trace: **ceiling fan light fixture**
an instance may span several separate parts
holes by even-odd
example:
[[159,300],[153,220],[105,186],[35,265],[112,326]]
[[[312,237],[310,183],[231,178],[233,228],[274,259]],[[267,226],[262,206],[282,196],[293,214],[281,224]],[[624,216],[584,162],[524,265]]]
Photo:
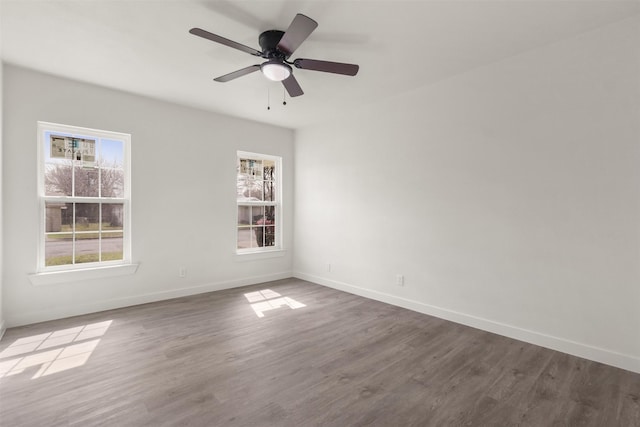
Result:
[[291,74],[292,70],[289,65],[284,63],[277,60],[270,60],[270,61],[263,63],[260,68],[265,77],[273,81],[282,81],[287,79]]

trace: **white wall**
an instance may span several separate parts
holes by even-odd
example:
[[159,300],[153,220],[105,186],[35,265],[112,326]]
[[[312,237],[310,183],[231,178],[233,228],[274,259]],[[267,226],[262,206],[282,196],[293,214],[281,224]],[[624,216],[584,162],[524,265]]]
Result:
[[[3,64],[0,60],[0,340],[4,334],[6,327],[3,306],[3,248],[4,244],[3,231],[3,167],[3,161],[2,157],[3,149],[3,91],[4,84],[3,75]],[[0,57],[2,52],[2,40],[0,36]],[[2,6],[0,3],[0,17],[2,12]]]
[[[4,202],[5,206],[4,225],[5,263],[4,280],[5,320],[11,326],[160,299],[291,276],[292,203],[284,204],[284,246],[289,249],[284,257],[238,262],[235,255],[235,161],[237,149],[283,156],[285,203],[292,200],[293,152],[293,131],[188,108],[47,75],[8,65],[5,69],[4,173],[5,177]],[[38,236],[38,204],[36,188],[36,124],[37,120],[128,133],[132,134],[132,241],[133,261],[141,264],[136,275],[44,286],[33,286],[26,275],[35,271]],[[187,276],[184,280],[177,276],[180,265],[187,267]]]
[[6,328],[4,317],[3,302],[3,248],[4,244],[3,231],[3,211],[4,207],[3,200],[3,162],[2,158],[3,148],[3,100],[3,65],[0,60],[0,338],[2,338]]
[[[487,66],[349,114],[335,122],[302,129],[296,133],[294,274],[313,281],[640,372],[640,74],[640,22],[637,17]],[[394,285],[396,273],[405,275],[405,287]]]

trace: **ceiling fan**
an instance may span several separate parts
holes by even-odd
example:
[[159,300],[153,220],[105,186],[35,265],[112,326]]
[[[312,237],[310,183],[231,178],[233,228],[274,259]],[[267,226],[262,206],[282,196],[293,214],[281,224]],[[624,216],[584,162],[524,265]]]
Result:
[[308,37],[318,25],[316,21],[302,14],[297,14],[286,31],[268,30],[260,34],[259,39],[260,51],[199,28],[192,28],[189,32],[194,35],[225,45],[267,60],[261,64],[252,65],[213,79],[218,82],[227,82],[259,70],[269,79],[275,81],[281,81],[291,97],[299,96],[304,93],[293,74],[292,65],[297,68],[352,76],[356,75],[359,69],[359,65],[301,58],[289,62],[289,59],[294,52]]

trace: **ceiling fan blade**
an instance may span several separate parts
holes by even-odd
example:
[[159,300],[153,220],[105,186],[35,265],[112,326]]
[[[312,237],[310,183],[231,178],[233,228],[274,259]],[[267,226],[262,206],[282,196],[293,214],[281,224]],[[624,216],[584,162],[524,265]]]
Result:
[[192,28],[189,32],[194,35],[234,48],[250,54],[256,56],[260,56],[263,54],[257,50],[247,46],[225,38],[221,36],[214,34],[202,29],[198,28]]
[[318,23],[312,19],[302,14],[297,14],[277,45],[277,49],[284,53],[287,58],[292,55],[295,50],[300,46],[315,29],[318,25]]
[[332,73],[345,75],[354,76],[359,72],[359,65],[334,62],[299,58],[294,61],[294,65],[298,68]]
[[215,77],[214,81],[221,82],[226,82],[251,73],[259,70],[261,65],[252,65],[233,72],[216,78]]
[[288,78],[282,81],[282,82],[288,93],[290,97],[295,97],[303,95],[304,93],[301,88],[299,84],[293,75],[292,73]]

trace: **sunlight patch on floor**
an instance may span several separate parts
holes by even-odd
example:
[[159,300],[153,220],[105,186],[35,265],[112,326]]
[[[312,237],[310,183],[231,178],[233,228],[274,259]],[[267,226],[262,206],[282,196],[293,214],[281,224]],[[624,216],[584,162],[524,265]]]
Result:
[[32,379],[71,369],[85,364],[113,321],[102,322],[75,327],[18,339],[0,353],[0,378],[13,375],[19,374],[30,368],[39,367]]
[[244,294],[245,298],[250,302],[251,307],[259,318],[264,317],[264,312],[280,308],[280,307],[287,306],[291,309],[296,309],[306,307],[306,305],[291,298],[287,297],[282,297],[282,295],[269,289],[264,289],[266,290],[257,291]]

